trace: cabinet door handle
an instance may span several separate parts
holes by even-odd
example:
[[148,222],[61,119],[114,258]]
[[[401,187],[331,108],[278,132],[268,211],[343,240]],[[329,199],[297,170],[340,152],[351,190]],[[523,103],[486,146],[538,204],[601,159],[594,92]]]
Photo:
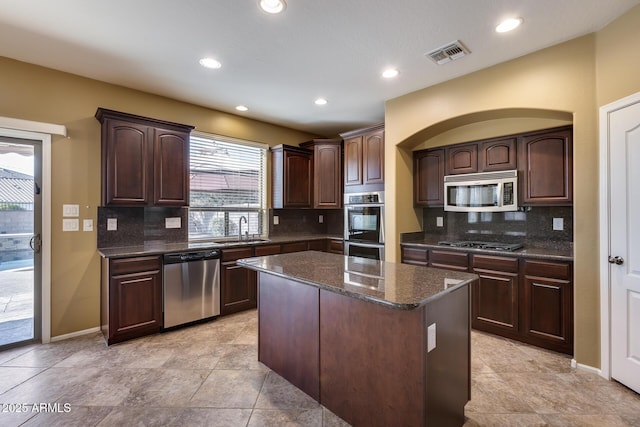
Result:
[[614,256],[616,257],[609,256],[608,258],[608,262],[612,264],[621,265],[624,263],[624,259],[623,258],[619,256]]

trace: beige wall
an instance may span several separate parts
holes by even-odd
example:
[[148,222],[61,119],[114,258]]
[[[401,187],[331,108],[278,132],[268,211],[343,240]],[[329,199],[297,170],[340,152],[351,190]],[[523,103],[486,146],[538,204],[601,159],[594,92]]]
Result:
[[97,220],[97,207],[100,203],[100,124],[94,117],[97,107],[101,107],[196,126],[196,130],[277,145],[283,143],[295,145],[314,136],[308,134],[132,90],[0,57],[0,116],[65,125],[68,131],[68,138],[54,136],[52,140],[52,207],[51,336],[66,334],[99,326],[100,297],[99,292],[100,266],[96,248],[96,232],[61,232],[62,204],[71,203],[81,205],[80,218]]
[[493,67],[388,101],[385,113],[387,218],[388,231],[387,260],[397,260],[399,256],[399,233],[419,230],[421,211],[412,209],[412,193],[394,189],[411,188],[412,170],[410,150],[471,140],[473,135],[482,138],[574,122],[574,214],[575,300],[575,359],[581,364],[600,367],[598,253],[598,192],[598,152],[597,123],[599,106],[640,90],[640,55],[636,54],[640,38],[640,5],[599,32],[566,42]]

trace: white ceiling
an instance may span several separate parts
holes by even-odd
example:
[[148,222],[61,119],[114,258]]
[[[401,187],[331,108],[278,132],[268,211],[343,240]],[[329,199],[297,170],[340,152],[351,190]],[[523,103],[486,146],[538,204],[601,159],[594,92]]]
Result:
[[[285,13],[269,16],[258,8],[258,0],[0,0],[0,55],[248,117],[326,136],[384,121],[384,101],[441,82],[598,30],[640,2],[635,0],[288,0]],[[423,54],[455,40],[460,40],[472,52],[468,56],[441,66],[435,65]],[[512,33],[500,34],[494,32],[495,25],[505,17],[523,17],[525,23]],[[204,56],[213,56],[222,62],[222,69],[211,70],[201,67],[197,61]],[[385,80],[379,76],[386,66],[396,66],[401,72],[395,80]],[[249,106],[249,112],[239,113],[233,108],[240,103]],[[321,108],[312,102],[320,96],[330,102]]]

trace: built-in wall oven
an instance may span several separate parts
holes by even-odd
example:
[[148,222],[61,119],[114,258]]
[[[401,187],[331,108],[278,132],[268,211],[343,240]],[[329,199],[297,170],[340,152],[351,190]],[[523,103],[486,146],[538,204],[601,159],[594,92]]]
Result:
[[363,193],[348,193],[344,195],[344,210],[345,214],[344,225],[345,229],[344,234],[344,246],[345,255],[352,256],[356,256],[380,260],[384,260],[384,192]]

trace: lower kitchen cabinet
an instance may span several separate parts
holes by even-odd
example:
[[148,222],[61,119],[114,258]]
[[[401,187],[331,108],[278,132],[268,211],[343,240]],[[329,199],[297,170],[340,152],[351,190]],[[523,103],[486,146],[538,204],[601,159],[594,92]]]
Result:
[[519,321],[518,258],[478,255],[472,255],[472,272],[478,274],[479,279],[472,288],[472,328],[499,334],[503,332],[517,333],[519,328]]
[[340,254],[344,254],[344,242],[343,240],[335,239],[329,239],[327,243],[327,252],[331,253]]
[[158,256],[142,256],[140,257],[121,258],[115,259],[103,258],[102,262],[101,299],[101,329],[108,345],[157,332],[162,328],[162,258]]
[[573,299],[572,270],[571,265],[566,263],[531,260],[524,260],[523,290],[525,303],[523,307],[523,331],[531,344],[544,343],[545,347],[558,351],[571,354],[573,350]]
[[552,261],[517,257],[499,256],[424,248],[401,245],[403,263],[462,271],[469,271],[479,275],[479,281],[472,286],[471,297],[471,322],[474,329],[521,341],[544,348],[568,354],[573,354],[573,301],[572,262]]
[[235,261],[242,258],[252,257],[254,252],[254,247],[246,247],[244,248],[229,249],[222,251],[221,271],[221,315],[225,315],[257,307],[256,274],[254,271],[238,266]]

